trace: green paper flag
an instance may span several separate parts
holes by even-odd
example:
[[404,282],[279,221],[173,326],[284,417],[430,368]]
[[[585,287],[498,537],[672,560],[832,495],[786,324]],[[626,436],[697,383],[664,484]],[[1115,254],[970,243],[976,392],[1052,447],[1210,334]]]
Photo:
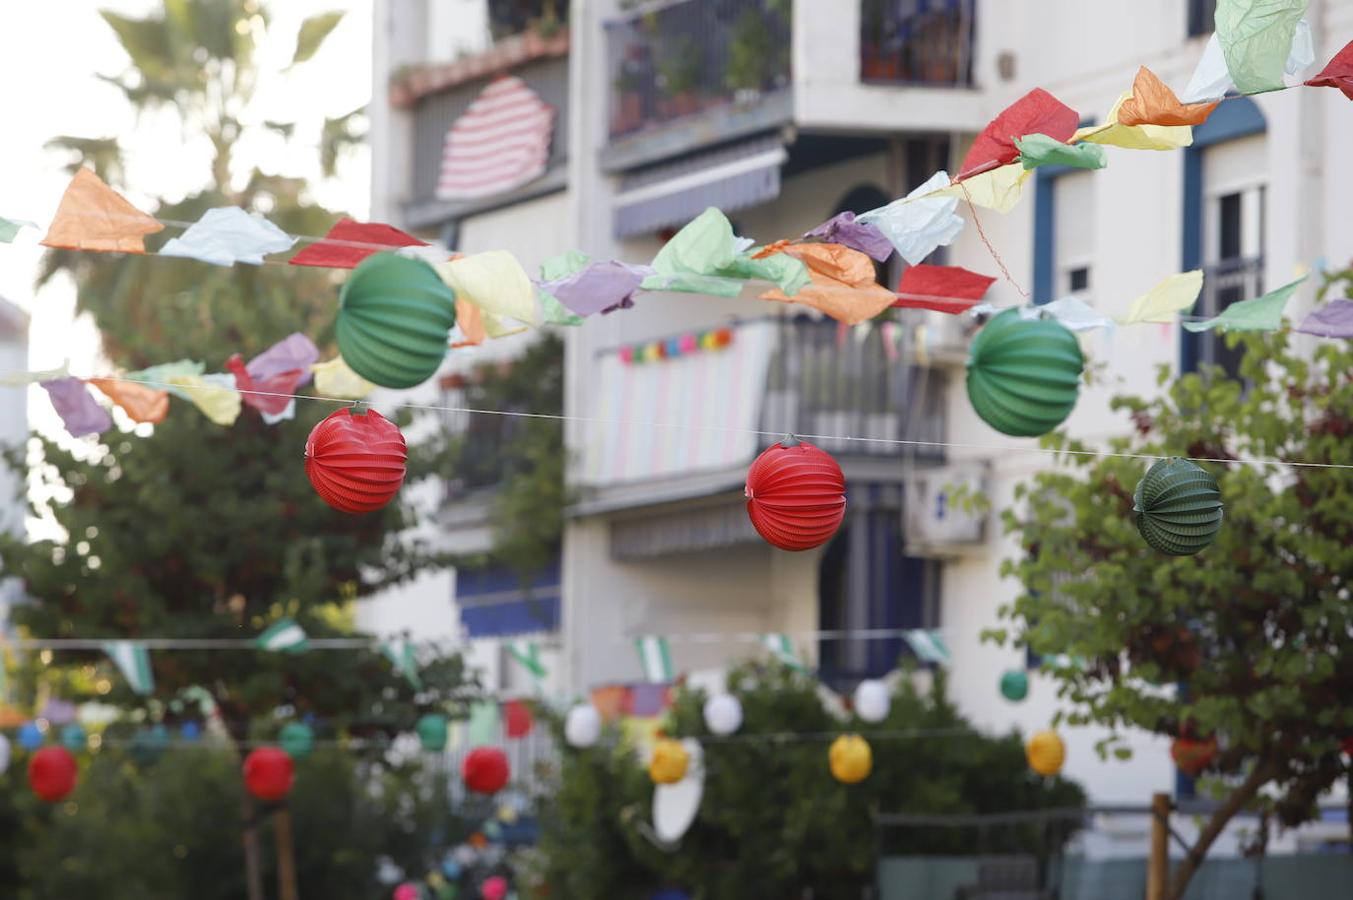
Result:
[[1306,12],[1307,0],[1218,0],[1215,17],[1215,30],[1231,77],[1240,93],[1255,93],[1284,88],[1283,76],[1298,24]]
[[255,639],[259,649],[272,652],[285,652],[295,654],[304,653],[308,648],[308,639],[303,629],[292,618],[282,617],[272,624]]
[[774,283],[787,296],[792,297],[809,284],[811,280],[805,265],[801,260],[784,253],[777,253],[764,258],[755,259],[745,254],[738,255],[731,264],[718,271],[720,275],[742,279],[759,279]]
[[544,260],[541,265],[540,276],[541,281],[556,281],[578,273],[587,268],[591,261],[589,255],[576,249]]
[[775,658],[790,668],[803,672],[807,671],[806,667],[801,660],[788,636],[782,633],[767,633],[762,636],[761,643]]
[[726,216],[719,209],[709,208],[685,226],[665,244],[654,259],[652,265],[657,274],[648,277],[642,285],[645,289],[708,294],[713,296],[734,297],[739,295],[746,280],[755,278],[773,282],[787,295],[792,296],[809,283],[808,271],[801,261],[785,254],[777,254],[761,259],[753,259],[740,251],[738,241]]
[[493,701],[480,701],[471,706],[467,730],[468,744],[472,747],[494,744],[499,741],[500,712],[498,704]]
[[139,642],[123,640],[104,642],[102,646],[105,653],[110,657],[136,694],[144,696],[154,692],[154,679],[146,646]]
[[571,312],[553,295],[541,289],[537,289],[537,296],[540,302],[542,317],[542,321],[546,324],[564,326],[582,326],[583,318]]
[[542,680],[547,676],[547,671],[541,662],[539,656],[539,646],[535,642],[525,641],[511,641],[506,643],[505,648],[510,655],[538,681]]
[[415,690],[423,690],[413,642],[405,638],[397,638],[382,643],[380,647],[381,651],[390,661],[393,667],[401,674]]
[[1278,329],[1282,324],[1285,305],[1299,286],[1304,282],[1306,275],[1295,281],[1257,298],[1234,303],[1224,309],[1220,315],[1202,322],[1184,322],[1182,327],[1193,332],[1200,332],[1214,328],[1219,328],[1224,331],[1272,331]]
[[1058,165],[1081,169],[1100,169],[1106,167],[1107,160],[1104,148],[1096,144],[1083,142],[1072,145],[1064,143],[1040,133],[1035,133],[1013,140],[1018,149],[1023,169],[1030,170],[1046,165]]
[[652,683],[664,683],[672,681],[674,673],[667,639],[660,636],[644,636],[634,640],[645,680]]
[[948,664],[950,660],[949,651],[938,630],[914,629],[906,633],[905,638],[918,659],[925,663]]
[[0,217],[0,242],[8,243],[13,241],[23,226],[32,224],[21,220],[13,220]]

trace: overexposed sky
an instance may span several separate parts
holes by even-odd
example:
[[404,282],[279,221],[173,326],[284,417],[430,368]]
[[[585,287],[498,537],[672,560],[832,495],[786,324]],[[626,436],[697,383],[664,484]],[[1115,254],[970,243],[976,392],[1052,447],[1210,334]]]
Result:
[[[6,7],[0,31],[0,82],[5,108],[0,134],[0,216],[32,220],[45,228],[68,181],[65,155],[42,149],[53,136],[118,137],[127,153],[127,198],[144,209],[150,197],[177,199],[200,188],[209,177],[210,149],[205,140],[187,140],[172,113],[136,117],[117,88],[96,77],[124,72],[128,59],[98,11],[104,8],[139,17],[159,6],[154,0],[44,0]],[[237,174],[242,177],[255,166],[272,173],[318,177],[318,137],[324,116],[338,116],[366,103],[371,95],[371,0],[274,0],[266,4],[273,18],[259,58],[265,73],[251,119],[299,122],[290,145],[269,132],[243,142],[237,154]],[[31,313],[29,365],[32,369],[54,368],[69,356],[73,374],[99,374],[107,370],[97,355],[97,336],[91,322],[74,320],[74,285],[62,277],[36,293],[32,284],[42,255],[41,230],[25,229],[13,245],[0,244],[0,295]],[[341,160],[338,178],[313,187],[317,201],[362,217],[369,206],[369,158],[364,148]],[[307,16],[330,9],[348,10],[345,18],[316,57],[292,73],[282,73],[292,55],[298,24]],[[65,433],[41,388],[29,388],[29,419],[32,426],[48,434]],[[16,389],[0,387],[0,411],[6,407],[5,395]]]

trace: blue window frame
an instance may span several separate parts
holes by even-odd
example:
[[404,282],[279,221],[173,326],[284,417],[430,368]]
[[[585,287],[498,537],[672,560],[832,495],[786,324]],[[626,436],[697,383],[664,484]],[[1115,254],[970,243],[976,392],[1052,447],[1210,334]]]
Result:
[[[1044,304],[1055,300],[1057,263],[1056,256],[1056,198],[1055,191],[1057,179],[1063,175],[1084,170],[1064,166],[1042,166],[1035,170],[1033,281],[1033,296],[1035,304]],[[1081,121],[1081,128],[1095,125],[1094,118]]]

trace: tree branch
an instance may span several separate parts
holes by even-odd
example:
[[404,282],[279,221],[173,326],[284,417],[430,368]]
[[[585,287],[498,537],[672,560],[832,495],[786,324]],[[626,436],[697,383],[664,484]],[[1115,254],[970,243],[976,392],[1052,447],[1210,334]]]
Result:
[[1167,900],[1182,900],[1192,878],[1202,863],[1207,852],[1229,822],[1245,805],[1249,803],[1263,786],[1276,775],[1278,768],[1261,759],[1242,784],[1230,795],[1226,801],[1212,816],[1172,878]]

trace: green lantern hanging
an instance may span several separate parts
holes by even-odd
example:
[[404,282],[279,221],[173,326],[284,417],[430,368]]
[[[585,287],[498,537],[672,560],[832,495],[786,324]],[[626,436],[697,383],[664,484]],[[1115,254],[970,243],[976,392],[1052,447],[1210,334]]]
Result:
[[449,331],[455,325],[455,294],[426,262],[389,253],[380,253],[365,259],[352,273],[341,290],[336,330],[340,354],[354,372],[371,382],[388,388],[410,388],[434,375],[447,352]]
[[1022,669],[1011,669],[1002,674],[1000,681],[1000,692],[1008,700],[1015,702],[1024,700],[1027,696],[1029,688],[1028,674]]
[[1077,339],[1067,328],[1050,318],[1023,319],[1018,309],[1011,309],[994,316],[972,341],[967,372],[967,390],[972,407],[987,424],[1005,434],[1020,437],[1040,436],[1053,430],[1067,418],[1076,403],[1084,361]]
[[166,726],[158,724],[137,730],[133,736],[130,748],[130,753],[135,763],[143,768],[153,765],[158,761],[169,746],[170,740]]
[[304,759],[310,755],[314,746],[314,736],[312,728],[307,724],[300,722],[289,722],[279,731],[278,742],[282,749],[295,760],[299,761]]
[[430,752],[439,752],[445,749],[448,741],[448,723],[446,717],[439,714],[427,714],[420,718],[415,727],[423,750]]
[[1210,473],[1190,461],[1179,458],[1157,461],[1139,482],[1134,493],[1134,513],[1140,534],[1152,548],[1162,553],[1177,556],[1196,554],[1211,544],[1220,529],[1223,517],[1223,505],[1217,481]]

